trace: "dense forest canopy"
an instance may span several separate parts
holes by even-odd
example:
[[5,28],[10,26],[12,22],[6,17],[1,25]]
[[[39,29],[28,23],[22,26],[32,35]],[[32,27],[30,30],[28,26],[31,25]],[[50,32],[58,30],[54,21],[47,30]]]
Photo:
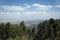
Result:
[[26,27],[24,21],[22,21],[19,25],[15,24],[12,24],[8,22],[9,23],[3,24],[5,23],[0,23],[0,40],[60,40],[60,19],[56,19],[56,20],[52,18],[48,20],[46,20],[44,21],[39,23],[36,27],[28,28]]

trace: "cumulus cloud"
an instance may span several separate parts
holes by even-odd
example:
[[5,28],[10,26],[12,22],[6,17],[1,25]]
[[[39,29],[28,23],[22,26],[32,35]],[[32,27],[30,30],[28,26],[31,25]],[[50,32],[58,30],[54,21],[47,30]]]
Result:
[[31,5],[28,4],[24,4],[25,8],[31,8]]
[[16,11],[21,11],[31,7],[30,5],[27,5],[23,7],[21,6],[8,6],[4,5],[6,6],[2,6],[0,7],[7,10]]
[[33,18],[38,19],[48,19],[53,18],[57,19],[60,18],[60,12],[52,12],[40,11],[39,12],[33,11],[34,12],[30,11],[28,12],[24,12],[23,15],[24,17],[30,19],[35,19]]
[[9,10],[16,11],[20,10],[24,10],[24,8],[20,6],[0,6],[3,8]]
[[34,19],[34,16],[37,17],[41,15],[43,15],[41,16],[45,15],[46,12],[44,11],[40,12],[42,11],[37,12],[35,11],[30,11],[26,12],[21,12],[23,13],[18,12],[0,12],[2,14],[3,13],[3,15],[0,16],[4,16],[5,18],[5,16],[10,17],[14,18],[12,17],[18,17],[19,19],[20,15],[22,17],[30,17],[31,19],[31,15]]
[[60,8],[60,5],[56,5],[55,7]]
[[32,6],[28,4],[24,4],[24,6],[10,6],[4,5],[6,6],[2,6],[0,7],[7,10],[16,11],[22,11],[27,9],[30,8],[34,7],[34,9],[39,10],[48,10],[52,8],[54,6],[48,5],[43,5],[35,3],[36,4],[32,4]]
[[8,17],[11,16],[9,17],[13,16],[11,17],[15,16],[19,16],[20,14],[20,12],[0,12],[0,16],[3,16],[1,17],[6,16]]
[[51,18],[60,19],[60,12],[48,12],[50,16],[49,17]]
[[60,12],[52,12],[40,11],[39,12],[33,11],[30,11],[26,12],[20,12],[22,13],[19,12],[0,12],[1,14],[2,13],[2,15],[0,14],[0,20],[1,18],[4,19],[4,18],[7,19],[15,19],[26,20],[30,20],[43,19],[47,19],[54,18],[58,18],[56,19],[60,18]]
[[[30,20],[39,19],[43,19],[56,18],[60,18],[60,12],[50,12],[49,11],[52,7],[56,8],[54,7],[60,8],[60,5],[50,6],[52,5],[43,5],[35,3],[36,4],[28,5],[30,4],[25,4],[22,6],[9,6],[7,5],[3,6],[5,5],[1,6],[0,7],[1,10],[2,8],[2,13],[1,11],[0,14],[0,20],[2,17],[2,19],[6,18],[4,19],[11,19],[9,20],[14,19],[18,20],[16,19],[25,20]],[[3,11],[3,10],[7,10],[5,11]],[[46,11],[47,9],[48,11],[48,12]]]
[[24,4],[24,6],[12,6],[4,5],[6,6],[2,6],[0,7],[7,10],[16,11],[21,11],[25,10],[29,8],[33,8],[32,7],[36,10],[48,10],[52,8],[54,6],[48,5],[43,5],[35,3],[36,4],[32,4],[32,6],[28,4]]
[[43,5],[35,3],[36,4],[31,5],[33,6],[40,10],[47,10],[53,7],[50,5]]
[[1,12],[0,11],[0,15],[3,15],[5,13]]
[[32,6],[28,5],[24,8],[32,8],[30,7]]

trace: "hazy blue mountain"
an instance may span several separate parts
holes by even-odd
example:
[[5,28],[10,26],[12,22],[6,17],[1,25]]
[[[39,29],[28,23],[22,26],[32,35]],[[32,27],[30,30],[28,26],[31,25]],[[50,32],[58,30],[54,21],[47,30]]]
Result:
[[[26,26],[29,27],[36,27],[39,23],[45,21],[43,20],[35,20],[31,21],[24,21]],[[10,21],[11,24],[20,24],[21,21]],[[2,23],[7,23],[8,22],[4,22]],[[1,23],[3,22],[0,22]]]
[[32,21],[25,21],[26,26],[29,27],[36,27],[39,23],[45,21],[43,20],[36,20]]

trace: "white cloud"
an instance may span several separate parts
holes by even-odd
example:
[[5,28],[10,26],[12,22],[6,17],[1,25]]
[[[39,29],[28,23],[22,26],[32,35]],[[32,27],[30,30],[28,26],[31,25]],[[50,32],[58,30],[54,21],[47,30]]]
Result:
[[18,16],[22,13],[18,12],[0,12],[0,16],[5,16],[10,17],[13,16],[11,17]]
[[24,4],[24,6],[10,6],[4,5],[6,6],[2,6],[0,7],[6,10],[15,11],[22,11],[27,9],[30,8],[34,7],[34,9],[39,10],[48,10],[52,8],[54,6],[48,5],[43,5],[35,3],[36,4],[32,4],[32,6],[28,4]]
[[1,12],[0,11],[0,15],[3,15],[5,13]]
[[29,17],[34,16],[39,16],[46,13],[45,11],[41,11],[43,12],[39,11],[39,12],[33,11],[29,11],[27,12],[21,12],[23,13],[17,12],[0,12],[3,16],[11,17],[22,16],[28,16],[26,17],[31,16]]
[[30,7],[32,6],[28,5],[24,8],[32,8]]
[[40,7],[40,4],[36,4],[38,3],[31,5],[33,6]]
[[60,5],[56,5],[55,7],[60,8]]
[[18,11],[27,10],[25,9],[32,7],[30,5],[22,6],[24,7],[20,6],[10,6],[4,5],[6,6],[2,6],[0,7],[6,10],[17,11]]
[[40,10],[47,10],[53,7],[50,5],[45,5],[37,4],[38,3],[31,5],[33,6]]
[[[3,10],[8,10],[5,12],[6,11],[0,12],[0,19],[1,17],[7,19],[5,18],[10,18],[15,19],[13,18],[25,20],[29,20],[32,19],[30,20],[39,19],[43,19],[56,18],[60,18],[60,12],[47,12],[44,10],[48,10],[52,8],[53,6],[49,5],[45,5],[37,4],[32,4],[32,6],[27,4],[23,5],[25,6],[1,6],[0,8],[3,8]],[[56,7],[60,8],[60,5],[56,5],[56,6],[53,7]],[[27,8],[30,8],[34,11],[29,11],[31,10]],[[37,10],[42,10],[40,11],[35,11]],[[35,8],[36,8],[36,9],[35,10]],[[26,10],[27,9],[29,10]],[[8,11],[9,10],[11,11]],[[24,11],[23,12],[23,10],[24,10]]]
[[27,17],[25,18],[31,19],[31,20],[35,18],[36,19],[48,19],[53,18],[57,19],[60,18],[60,12],[52,12],[40,11],[39,12],[33,11],[34,12],[30,11],[28,12],[23,12],[23,15],[21,16]]
[[[21,20],[50,19],[50,18],[57,18],[57,19],[60,18],[60,12],[46,12],[46,11],[38,11],[37,13],[36,11],[21,12],[21,13],[20,12],[0,12],[0,13],[2,13],[2,15],[0,15],[0,18],[4,19],[5,18],[5,19],[10,19],[11,20],[11,19],[21,19]],[[10,19],[10,18],[12,18]]]
[[60,19],[60,12],[49,12],[47,13],[51,16],[48,16],[51,18]]
[[0,6],[3,8],[9,10],[16,11],[20,10],[24,10],[24,8],[20,6]]
[[25,8],[31,8],[31,5],[28,4],[24,4]]

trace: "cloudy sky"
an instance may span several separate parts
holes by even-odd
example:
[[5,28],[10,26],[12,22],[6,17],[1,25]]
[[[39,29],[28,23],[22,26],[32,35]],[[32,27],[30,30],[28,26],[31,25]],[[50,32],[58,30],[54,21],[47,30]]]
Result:
[[17,20],[15,21],[22,20],[30,20],[43,19],[48,19],[52,18],[56,19],[60,19],[60,0],[0,0],[0,21],[12,21]]

